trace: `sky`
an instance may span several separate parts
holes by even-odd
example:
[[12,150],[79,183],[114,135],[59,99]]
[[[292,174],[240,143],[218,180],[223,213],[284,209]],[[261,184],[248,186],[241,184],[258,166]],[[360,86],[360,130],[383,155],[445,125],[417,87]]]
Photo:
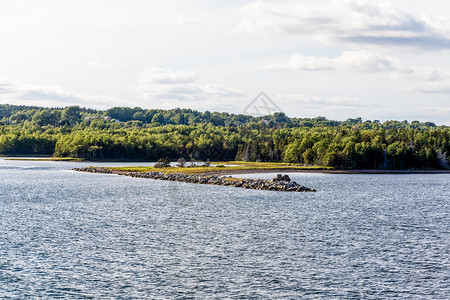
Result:
[[[450,125],[450,2],[442,0],[417,1],[413,0],[370,1],[366,0],[269,1],[203,0],[194,1],[86,0],[0,0],[0,103],[61,107],[73,105],[101,109],[117,106],[170,109],[175,107],[234,113],[256,113],[248,107],[260,107],[260,113],[265,113],[261,100],[292,117],[312,117],[323,116],[334,120],[361,117],[365,120],[408,120],[431,121],[437,124]],[[256,98],[263,90],[269,99]]]

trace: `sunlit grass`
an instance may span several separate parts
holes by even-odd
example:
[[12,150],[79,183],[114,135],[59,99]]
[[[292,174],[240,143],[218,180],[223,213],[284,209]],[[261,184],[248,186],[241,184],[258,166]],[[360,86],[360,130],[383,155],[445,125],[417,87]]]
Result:
[[301,166],[284,163],[249,162],[241,162],[232,161],[228,162],[215,162],[211,164],[234,165],[240,165],[236,166],[219,167],[213,166],[207,167],[203,166],[193,167],[177,167],[159,168],[144,166],[115,167],[107,168],[113,171],[130,172],[152,172],[175,173],[198,174],[216,173],[238,171],[246,171],[259,170],[263,171],[272,170],[287,170],[285,171],[294,170],[329,170],[334,169],[329,167],[311,166]]

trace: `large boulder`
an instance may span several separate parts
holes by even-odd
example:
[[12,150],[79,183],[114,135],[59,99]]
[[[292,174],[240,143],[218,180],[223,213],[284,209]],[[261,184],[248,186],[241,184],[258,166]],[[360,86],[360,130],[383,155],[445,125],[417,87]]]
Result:
[[288,175],[277,174],[277,177],[273,178],[273,181],[276,182],[280,182],[282,181],[289,182],[291,181]]

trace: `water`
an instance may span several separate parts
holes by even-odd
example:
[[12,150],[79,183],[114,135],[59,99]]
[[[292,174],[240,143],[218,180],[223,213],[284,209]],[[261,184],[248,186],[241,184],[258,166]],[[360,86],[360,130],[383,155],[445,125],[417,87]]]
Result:
[[[367,175],[291,174],[291,178],[304,185],[317,189],[318,193],[294,193],[250,190],[228,187],[157,181],[105,174],[77,173],[67,169],[89,165],[93,163],[9,161],[0,159],[0,298],[141,299],[189,299],[193,298],[262,299],[274,298],[285,299],[389,299],[393,298],[424,299],[450,299],[450,175]],[[244,177],[272,178],[273,174],[251,174]]]

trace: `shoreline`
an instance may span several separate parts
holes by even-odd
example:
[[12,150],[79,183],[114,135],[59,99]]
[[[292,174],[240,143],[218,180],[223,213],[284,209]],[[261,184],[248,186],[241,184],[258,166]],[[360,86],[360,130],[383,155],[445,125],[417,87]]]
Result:
[[[287,167],[273,168],[256,167],[252,169],[229,170],[228,168],[233,168],[231,165],[220,169],[214,169],[206,171],[201,171],[196,174],[206,174],[222,176],[222,175],[255,174],[259,173],[263,174],[268,173],[312,173],[335,174],[376,174],[380,175],[384,174],[389,175],[427,174],[450,174],[450,169],[390,169],[386,170],[378,169],[350,169],[346,170],[340,169],[332,169],[330,168],[317,166],[313,167]],[[65,162],[69,162],[118,163],[154,163],[154,162],[135,160],[86,160],[78,158],[59,157],[55,157],[44,155],[0,155],[4,160],[19,161],[42,161]],[[217,162],[217,164],[227,164],[229,163],[244,167],[252,167],[252,163],[247,164],[243,164],[240,162]],[[114,170],[114,173],[121,173],[123,172]]]
[[[288,175],[286,180],[281,180],[281,173],[311,173],[334,174],[361,174],[376,175],[380,174],[393,175],[424,174],[450,174],[450,170],[344,170],[314,169],[276,168],[233,169],[229,170],[221,168],[219,170],[215,168],[198,170],[188,170],[192,172],[183,172],[181,167],[179,171],[173,171],[178,168],[172,168],[171,172],[156,169],[139,171],[133,170],[124,170],[120,168],[110,167],[85,167],[83,168],[73,168],[74,171],[102,174],[112,174],[139,178],[143,178],[157,180],[174,181],[190,183],[230,186],[248,189],[279,191],[308,192],[315,192],[315,189],[306,187],[290,180]],[[267,174],[272,173],[277,174],[278,180],[256,179],[242,178],[232,177],[232,175],[247,174]]]
[[[450,174],[450,169],[444,169],[440,170],[434,169],[391,169],[387,170],[377,169],[357,169],[351,170],[333,169],[325,167],[316,166],[311,168],[309,167],[289,167],[271,168],[257,167],[253,169],[226,170],[233,167],[230,166],[219,169],[198,172],[197,174],[206,174],[222,176],[223,175],[243,174],[272,173],[312,173],[335,174],[396,174],[400,175],[415,174]],[[30,155],[24,154],[22,155],[0,155],[4,160],[19,161],[43,161],[66,162],[82,162],[87,163],[89,162],[98,163],[155,163],[153,162],[138,160],[87,160],[79,158],[59,157],[54,157],[46,155]],[[236,162],[218,162],[215,164],[235,164],[239,166],[246,167],[248,163]],[[113,170],[115,174],[124,173],[121,171]],[[247,166],[252,167],[251,161]]]
[[249,174],[255,174],[262,173],[260,174],[273,173],[312,173],[335,174],[384,174],[388,175],[391,174],[396,175],[419,174],[450,174],[450,170],[346,170],[306,169],[290,169],[282,168],[278,169],[256,169],[250,170],[221,170],[209,172],[208,174],[220,175]]

